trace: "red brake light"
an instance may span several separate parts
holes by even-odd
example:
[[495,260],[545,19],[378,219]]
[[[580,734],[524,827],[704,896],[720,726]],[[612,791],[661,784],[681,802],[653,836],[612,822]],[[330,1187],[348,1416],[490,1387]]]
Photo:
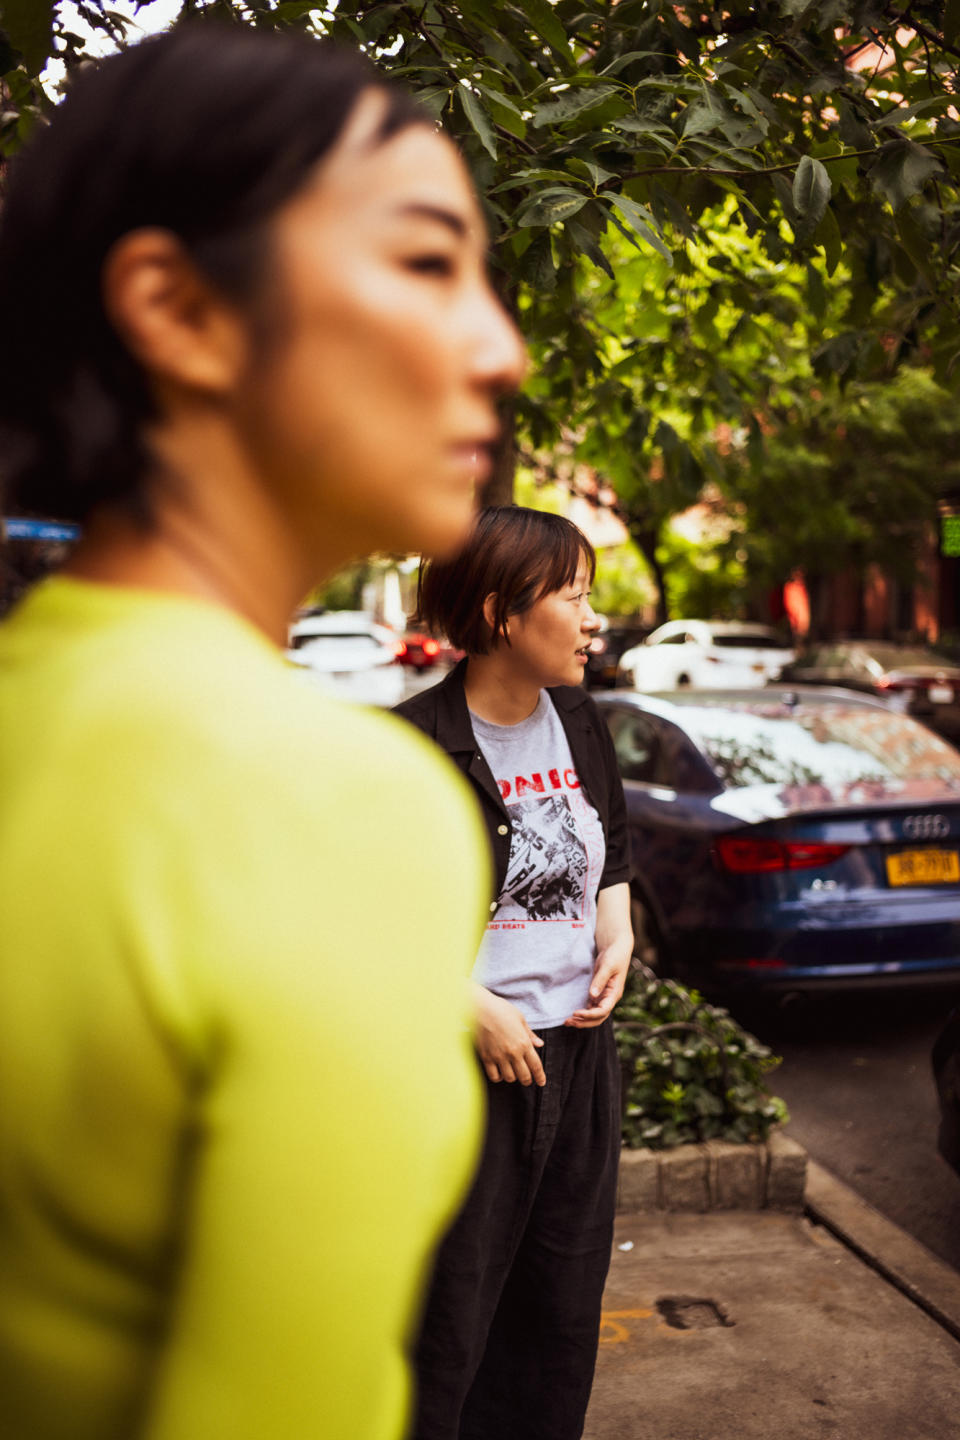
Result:
[[819,867],[833,863],[850,849],[848,845],[811,842],[792,842],[727,835],[719,837],[715,844],[715,853],[721,865],[730,872],[739,874],[760,873]]
[[922,689],[926,689],[930,681],[925,678],[891,675],[882,675],[875,683],[878,690],[892,693]]
[[438,655],[440,647],[437,641],[428,637],[423,640],[422,645],[422,649],[424,654],[432,657]]
[[394,651],[395,659],[400,660],[404,658],[407,654],[407,644],[402,640],[398,640],[395,642]]

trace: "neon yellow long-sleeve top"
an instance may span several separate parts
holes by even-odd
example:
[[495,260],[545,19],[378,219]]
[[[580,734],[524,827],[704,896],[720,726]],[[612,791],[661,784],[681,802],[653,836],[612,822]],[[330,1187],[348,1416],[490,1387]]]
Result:
[[481,931],[488,879],[479,822],[458,776],[411,730],[389,717],[328,701],[301,684],[263,636],[227,611],[186,599],[56,577],[38,586],[0,628],[0,1435],[12,1440],[393,1440],[403,1432],[410,1387],[405,1354],[433,1244],[461,1198],[474,1153],[480,1105],[466,1022],[465,982]]

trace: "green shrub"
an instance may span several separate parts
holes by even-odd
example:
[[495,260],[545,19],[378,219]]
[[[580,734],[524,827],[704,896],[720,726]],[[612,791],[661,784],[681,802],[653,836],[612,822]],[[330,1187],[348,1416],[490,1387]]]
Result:
[[660,978],[636,962],[617,1010],[615,1026],[624,1087],[623,1143],[628,1147],[658,1149],[715,1138],[739,1141],[765,1141],[772,1128],[788,1119],[785,1103],[770,1092],[763,1078],[781,1062],[769,1049],[741,1028],[726,1010],[707,1003],[696,991]]

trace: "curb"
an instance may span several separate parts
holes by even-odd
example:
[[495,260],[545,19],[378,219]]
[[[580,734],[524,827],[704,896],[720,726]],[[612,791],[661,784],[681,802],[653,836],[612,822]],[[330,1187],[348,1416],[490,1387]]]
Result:
[[810,1217],[830,1231],[863,1260],[935,1320],[956,1339],[960,1340],[960,1274],[871,1206],[834,1175],[814,1161],[809,1161],[805,1208]]
[[735,1143],[717,1140],[679,1146],[669,1150],[621,1149],[617,1210],[622,1213],[648,1213],[662,1211],[703,1213],[713,1210],[757,1210],[766,1208],[795,1213],[803,1212],[808,1160],[805,1150],[794,1140],[775,1130],[765,1143]]

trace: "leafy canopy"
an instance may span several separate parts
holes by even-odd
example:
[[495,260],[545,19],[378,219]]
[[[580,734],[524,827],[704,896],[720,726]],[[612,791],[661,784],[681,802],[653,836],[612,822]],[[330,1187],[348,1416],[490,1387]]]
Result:
[[[880,383],[905,362],[924,361],[942,386],[954,386],[960,349],[960,112],[957,107],[960,4],[773,0],[690,5],[644,0],[460,0],[457,4],[344,2],[324,9],[307,0],[183,0],[181,14],[256,26],[297,28],[360,46],[409,87],[465,150],[488,210],[497,282],[530,338],[538,373],[516,407],[516,435],[522,444],[537,449],[574,425],[584,453],[613,477],[644,555],[655,555],[666,517],[695,499],[707,477],[737,489],[709,440],[724,423],[750,440],[736,451],[745,464],[744,514],[755,506],[765,438],[797,414],[813,378],[821,397],[849,384]],[[36,82],[45,60],[55,49],[70,66],[83,59],[87,47],[56,0],[5,0],[0,59],[5,91],[0,144],[11,151],[48,102]],[[91,29],[123,43],[122,26],[106,0],[80,0],[76,8]],[[495,478],[495,499],[510,493],[512,450]]]

